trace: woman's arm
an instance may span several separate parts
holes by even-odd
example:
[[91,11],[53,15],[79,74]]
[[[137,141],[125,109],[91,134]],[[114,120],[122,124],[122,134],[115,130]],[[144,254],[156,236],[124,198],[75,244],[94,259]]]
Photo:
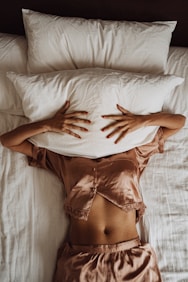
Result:
[[163,137],[165,140],[170,136],[176,133],[177,132],[184,126],[186,118],[183,115],[179,114],[174,114],[162,112],[158,112],[160,113],[155,113],[148,115],[144,116],[143,118],[145,121],[145,126],[153,126],[151,125],[157,126],[155,125],[162,127],[163,129]]
[[14,151],[16,151],[24,154],[28,156],[32,156],[32,151],[33,145],[27,139],[40,133],[46,132],[47,130],[46,125],[47,121],[44,121],[40,122],[32,123],[20,126],[15,129],[0,136],[0,140],[2,145]]
[[20,126],[13,130],[0,136],[0,140],[2,145],[14,151],[20,152],[28,156],[32,156],[32,151],[33,145],[27,139],[38,134],[47,132],[51,131],[52,132],[63,132],[71,135],[77,138],[81,138],[80,134],[75,133],[74,130],[78,130],[82,132],[87,131],[86,128],[78,125],[79,122],[86,124],[90,123],[90,121],[81,117],[88,114],[84,111],[72,112],[74,113],[65,114],[70,105],[71,104],[67,101],[63,107],[51,118],[49,119]]
[[154,113],[146,115],[136,115],[131,113],[119,105],[116,106],[120,110],[121,114],[117,115],[105,115],[101,117],[108,119],[111,119],[113,122],[107,126],[101,129],[102,131],[113,130],[105,137],[110,138],[115,135],[119,135],[114,143],[118,143],[126,134],[131,132],[142,127],[149,126],[159,126],[163,128],[163,135],[164,139],[167,139],[170,135],[174,134],[184,126],[185,121],[185,117],[182,115],[178,114],[174,114],[162,112]]

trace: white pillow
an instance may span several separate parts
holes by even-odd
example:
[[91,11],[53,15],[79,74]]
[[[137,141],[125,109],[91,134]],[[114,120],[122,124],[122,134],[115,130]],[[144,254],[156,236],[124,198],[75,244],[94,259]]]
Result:
[[6,73],[6,72],[0,70],[0,110],[1,112],[5,112],[10,114],[19,115],[24,115],[23,109],[22,106],[22,102],[19,95],[17,93],[11,81],[7,78]]
[[133,113],[146,114],[161,111],[165,99],[175,87],[183,82],[183,79],[175,76],[160,76],[148,74],[144,74],[128,73],[120,71],[115,71],[107,69],[84,69],[80,70],[73,70],[35,75],[25,75],[13,73],[8,73],[7,75],[14,85],[22,100],[25,116],[32,121],[42,120],[53,116],[56,111],[64,104],[66,100],[70,100],[71,105],[68,112],[79,110],[87,110],[89,113],[88,117],[93,123],[88,126],[89,132],[83,133],[81,140],[67,134],[52,133],[48,132],[34,137],[30,140],[37,145],[68,156],[82,156],[92,158],[96,158],[122,152],[143,144],[150,142],[153,138],[158,128],[157,126],[150,126],[140,129],[128,134],[120,143],[114,144],[115,138],[109,139],[105,138],[107,133],[101,132],[101,128],[108,124],[110,121],[100,117],[104,114],[115,114],[119,113],[116,106],[117,103]]
[[10,70],[18,72],[26,72],[27,66],[27,42],[25,37],[23,36],[8,34],[4,33],[0,33],[0,70],[8,71]]
[[187,117],[186,122],[184,126],[188,128],[188,48],[186,47],[171,47],[169,53],[169,55],[166,69],[166,73],[171,74],[182,77],[184,78],[184,82],[181,86],[176,89],[172,99],[168,99],[165,103],[165,108],[168,111],[176,113],[180,113],[186,116]]
[[20,98],[17,94],[11,82],[7,79],[6,74],[7,71],[14,71],[24,73],[26,73],[27,67],[27,42],[25,37],[23,36],[0,33],[0,111],[4,111],[8,113],[13,114],[23,115],[23,111]]
[[25,30],[28,41],[28,70],[33,73],[44,72],[66,69],[71,69],[91,67],[102,67],[130,71],[159,73],[164,72],[166,64],[172,33],[176,25],[177,21],[155,22],[110,21],[91,19],[60,17],[41,13],[30,10],[23,9],[23,18]]

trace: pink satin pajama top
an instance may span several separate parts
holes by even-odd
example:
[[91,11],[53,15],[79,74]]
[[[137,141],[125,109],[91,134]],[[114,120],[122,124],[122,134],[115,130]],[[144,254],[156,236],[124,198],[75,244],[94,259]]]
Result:
[[64,206],[66,213],[75,218],[87,220],[94,198],[97,193],[126,212],[133,209],[137,210],[137,221],[144,212],[145,206],[140,195],[138,185],[139,178],[151,155],[159,152],[163,152],[163,146],[162,129],[159,130],[154,139],[151,143],[130,150],[126,152],[97,159],[92,159],[80,157],[68,157],[55,153],[43,148],[33,147],[33,157],[28,159],[30,165],[43,168],[48,169],[55,173],[61,180],[64,184],[66,195]]

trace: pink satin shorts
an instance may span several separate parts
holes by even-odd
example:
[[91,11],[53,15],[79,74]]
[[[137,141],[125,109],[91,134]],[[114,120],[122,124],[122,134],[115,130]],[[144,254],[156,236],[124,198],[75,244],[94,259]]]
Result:
[[56,269],[53,282],[121,282],[126,281],[133,282],[162,282],[157,263],[156,256],[153,250],[149,244],[141,244],[139,238],[117,244],[107,245],[71,245],[67,243],[59,250]]

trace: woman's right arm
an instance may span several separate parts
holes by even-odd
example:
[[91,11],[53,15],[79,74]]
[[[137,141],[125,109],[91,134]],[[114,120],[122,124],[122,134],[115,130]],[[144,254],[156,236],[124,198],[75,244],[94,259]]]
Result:
[[23,125],[20,126],[15,129],[0,136],[0,140],[3,146],[15,151],[22,153],[28,156],[32,156],[33,147],[32,143],[28,141],[28,137],[29,138],[38,134],[48,132],[63,132],[71,135],[77,138],[81,138],[80,134],[75,133],[74,130],[78,130],[82,132],[87,131],[86,127],[79,126],[78,123],[82,123],[87,124],[91,122],[81,116],[88,114],[84,111],[79,111],[71,113],[65,114],[70,105],[69,100],[65,104],[52,118],[41,121],[36,122]]
[[24,154],[28,156],[32,156],[32,152],[33,144],[28,141],[27,139],[38,134],[42,133],[47,132],[47,121],[43,121],[41,122],[37,122],[24,125],[20,126],[13,130],[2,135],[0,138],[2,145],[14,151],[16,151]]

